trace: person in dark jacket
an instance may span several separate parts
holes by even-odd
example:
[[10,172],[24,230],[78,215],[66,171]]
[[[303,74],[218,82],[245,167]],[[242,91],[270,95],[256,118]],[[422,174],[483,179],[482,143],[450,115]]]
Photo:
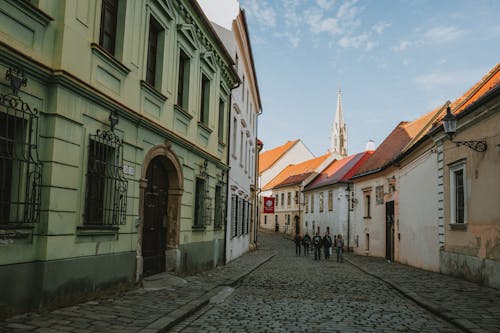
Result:
[[305,236],[303,237],[302,242],[304,249],[304,256],[308,256],[310,244],[311,244],[311,239],[308,233],[306,232]]
[[294,241],[295,241],[296,251],[296,256],[300,256],[301,252],[301,243],[302,239],[300,235],[301,234],[296,234]]
[[337,262],[343,263],[343,252],[344,242],[340,233],[337,237]]
[[324,251],[325,259],[329,259],[330,255],[330,251],[332,244],[332,239],[328,231],[327,231],[324,236],[322,242]]
[[321,255],[322,239],[318,231],[316,233],[312,240],[314,248],[314,260],[319,260],[321,259]]

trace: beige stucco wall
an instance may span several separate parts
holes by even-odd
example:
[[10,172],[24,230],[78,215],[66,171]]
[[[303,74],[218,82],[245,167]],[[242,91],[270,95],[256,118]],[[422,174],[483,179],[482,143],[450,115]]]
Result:
[[450,174],[449,165],[461,160],[466,162],[466,201],[466,230],[452,230],[448,227],[445,232],[446,236],[445,250],[481,258],[500,260],[500,197],[499,193],[500,185],[500,150],[497,146],[500,142],[500,110],[498,106],[495,113],[483,121],[468,128],[459,131],[454,141],[486,138],[488,148],[486,152],[476,152],[464,146],[458,147],[447,139],[444,143],[444,164],[445,222],[448,226],[450,222]]

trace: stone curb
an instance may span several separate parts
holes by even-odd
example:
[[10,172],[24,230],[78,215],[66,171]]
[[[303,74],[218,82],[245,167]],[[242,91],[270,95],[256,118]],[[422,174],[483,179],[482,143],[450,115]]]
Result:
[[474,333],[471,330],[456,319],[446,314],[446,310],[442,307],[431,301],[424,299],[414,292],[398,285],[397,283],[384,278],[374,273],[372,273],[345,257],[343,259],[363,272],[380,280],[384,282],[397,291],[405,297],[415,302],[420,306],[444,320],[451,323],[458,328],[465,332]]
[[248,275],[273,258],[277,253],[273,253],[256,265],[247,271],[233,279],[222,284],[220,284],[210,290],[198,299],[191,301],[172,312],[158,319],[143,329],[138,332],[140,333],[150,333],[167,332],[175,326],[209,304],[210,299],[222,291],[225,286],[235,286],[240,282]]

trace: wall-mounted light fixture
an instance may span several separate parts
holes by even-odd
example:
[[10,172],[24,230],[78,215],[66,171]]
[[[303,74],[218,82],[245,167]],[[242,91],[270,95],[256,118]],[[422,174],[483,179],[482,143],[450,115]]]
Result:
[[480,140],[458,141],[453,141],[453,136],[455,135],[457,127],[457,119],[455,115],[451,111],[450,107],[448,105],[447,109],[447,113],[442,120],[444,131],[448,136],[450,140],[458,146],[464,145],[475,151],[480,152],[485,152],[487,149],[487,144],[485,140]]
[[118,124],[119,120],[118,114],[117,110],[112,110],[114,111],[111,111],[109,116],[108,119],[110,123],[110,127],[111,131],[114,131],[115,126]]

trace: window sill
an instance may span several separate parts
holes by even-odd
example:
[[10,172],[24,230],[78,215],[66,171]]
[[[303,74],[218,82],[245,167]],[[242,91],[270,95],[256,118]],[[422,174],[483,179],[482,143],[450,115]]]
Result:
[[36,6],[30,2],[26,0],[22,0],[24,1],[15,1],[16,5],[22,7],[25,11],[29,12],[29,15],[40,23],[45,26],[48,26],[49,23],[54,20],[54,19]]
[[224,147],[227,145],[222,141],[220,139],[218,142],[219,146]]
[[19,243],[20,244],[31,243],[32,239],[33,231],[34,227],[31,225],[9,224],[4,225],[0,225],[0,246]]
[[168,99],[165,95],[164,95],[155,87],[146,81],[142,80],[140,81],[141,87],[145,90],[146,90],[151,94],[156,97],[159,101],[164,102]]
[[204,226],[193,226],[192,229],[193,232],[202,232],[206,230],[206,227]]
[[174,109],[180,113],[184,116],[189,120],[191,120],[193,117],[188,111],[181,106],[176,104],[174,105]]
[[98,44],[96,43],[92,43],[91,45],[92,51],[95,55],[105,62],[110,65],[124,76],[128,75],[131,71],[131,70],[114,57],[114,56],[104,49]]
[[467,223],[450,223],[449,226],[449,230],[456,231],[467,231],[468,226]]
[[118,226],[90,225],[85,225],[81,226],[77,226],[77,233],[76,231],[77,236],[89,236],[110,235],[114,235],[118,234],[119,228]]
[[207,126],[208,125],[202,122],[198,122],[198,127],[205,131],[208,134],[212,133],[212,130]]
[[373,217],[369,216],[365,216],[365,217],[362,218],[364,219],[370,219]]

